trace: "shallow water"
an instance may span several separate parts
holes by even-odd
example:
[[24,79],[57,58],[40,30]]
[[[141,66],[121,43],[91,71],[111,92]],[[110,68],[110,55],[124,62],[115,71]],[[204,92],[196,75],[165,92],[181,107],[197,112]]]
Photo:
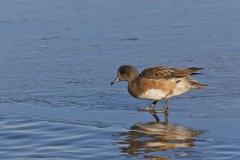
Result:
[[[240,36],[240,14],[238,1],[214,0],[210,2],[205,0],[183,1],[172,0],[166,1],[141,0],[123,1],[108,0],[96,1],[55,0],[47,1],[13,0],[1,0],[0,11],[0,75],[1,79],[0,88],[0,159],[131,159],[240,159],[240,128],[238,124],[240,120],[240,85],[239,81],[240,75]],[[148,113],[137,111],[137,107],[146,106],[152,102],[132,98],[127,92],[125,83],[120,83],[110,87],[110,81],[115,78],[117,67],[122,64],[132,64],[141,70],[146,67],[161,65],[181,67],[204,67],[203,74],[195,76],[198,81],[209,85],[206,89],[192,92],[170,99],[168,122],[167,124],[163,115],[159,115],[161,123],[156,123],[154,118]],[[157,107],[161,107],[163,103],[159,102]]]

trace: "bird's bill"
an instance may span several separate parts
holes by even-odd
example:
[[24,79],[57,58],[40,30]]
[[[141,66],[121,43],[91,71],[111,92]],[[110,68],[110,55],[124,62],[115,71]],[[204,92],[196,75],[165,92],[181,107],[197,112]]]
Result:
[[113,81],[111,82],[111,86],[112,85],[117,82],[119,81],[118,77]]

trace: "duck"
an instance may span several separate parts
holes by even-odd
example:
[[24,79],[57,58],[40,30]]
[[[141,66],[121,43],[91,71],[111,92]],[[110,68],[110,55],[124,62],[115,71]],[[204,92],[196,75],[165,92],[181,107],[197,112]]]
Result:
[[[146,68],[140,74],[137,68],[131,65],[121,65],[117,71],[117,77],[111,82],[111,86],[117,82],[122,81],[127,81],[128,85],[128,91],[130,95],[136,98],[149,100],[153,101],[149,107],[140,107],[139,110],[142,111],[149,111],[155,113],[164,113],[168,112],[168,99],[171,97],[177,96],[190,91],[205,88],[207,85],[198,82],[191,77],[197,74],[202,74],[200,73],[196,72],[204,68],[191,67],[189,68],[178,68],[161,66]],[[158,101],[164,99],[164,109],[159,110],[155,109],[155,106]]]

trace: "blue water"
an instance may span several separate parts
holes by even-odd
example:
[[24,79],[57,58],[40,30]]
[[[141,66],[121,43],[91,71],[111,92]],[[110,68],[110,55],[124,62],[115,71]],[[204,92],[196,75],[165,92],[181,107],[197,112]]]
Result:
[[[0,7],[0,132],[0,159],[32,159],[153,159],[240,159],[240,128],[238,124],[240,120],[240,82],[240,27],[240,3],[236,0],[214,0],[210,1],[202,0],[185,1],[171,0],[165,1],[143,0],[121,1],[111,0],[93,1],[61,0],[42,1],[22,0],[1,0]],[[110,82],[115,78],[118,66],[124,64],[131,64],[142,70],[147,67],[161,65],[179,67],[204,67],[203,74],[194,77],[199,81],[209,86],[205,89],[191,92],[169,100],[169,123],[165,123],[164,115],[159,115],[161,123],[156,123],[154,118],[148,113],[137,111],[138,107],[149,105],[152,102],[133,98],[128,94],[125,82],[110,86]],[[158,107],[162,107],[163,103],[159,102]]]

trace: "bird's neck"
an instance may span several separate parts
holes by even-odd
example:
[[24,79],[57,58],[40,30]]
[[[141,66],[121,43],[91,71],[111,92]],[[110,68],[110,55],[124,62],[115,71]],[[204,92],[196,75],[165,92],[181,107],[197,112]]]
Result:
[[132,73],[130,77],[128,77],[128,81],[127,79],[128,83],[132,83],[132,82],[136,81],[137,77],[138,79],[139,73],[137,71],[133,73]]
[[137,85],[137,80],[135,79],[131,81],[128,81],[128,92],[134,97],[138,98],[139,97],[138,93],[139,93]]

